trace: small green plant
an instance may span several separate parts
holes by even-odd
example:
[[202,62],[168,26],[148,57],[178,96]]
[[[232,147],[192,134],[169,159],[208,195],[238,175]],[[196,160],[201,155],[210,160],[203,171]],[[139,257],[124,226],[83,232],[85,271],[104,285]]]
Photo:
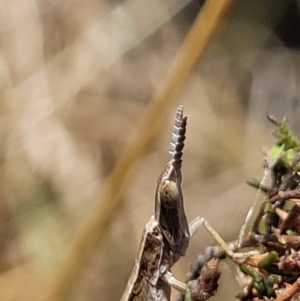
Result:
[[[191,265],[188,281],[195,281],[191,279],[200,279],[202,270],[206,271],[207,262],[212,258],[220,258],[226,254],[238,267],[237,277],[242,287],[241,291],[237,296],[237,300],[244,301],[258,301],[275,300],[300,300],[300,179],[299,165],[300,157],[299,140],[289,127],[285,118],[279,121],[269,114],[268,118],[275,126],[274,135],[277,140],[266,154],[265,162],[273,180],[270,187],[265,187],[257,180],[253,178],[247,181],[249,185],[265,193],[265,199],[261,205],[252,228],[248,234],[243,238],[241,246],[251,248],[251,251],[242,253],[238,251],[237,242],[231,243],[226,243],[207,221],[203,222],[206,228],[217,241],[221,247],[210,247],[198,257]],[[189,301],[205,300],[202,295],[198,298],[199,292],[193,294],[189,291],[185,300]],[[211,279],[218,279],[219,275],[216,267]],[[217,282],[215,281],[213,290],[217,290]],[[206,300],[211,296],[206,295]],[[176,300],[184,300],[179,298]]]

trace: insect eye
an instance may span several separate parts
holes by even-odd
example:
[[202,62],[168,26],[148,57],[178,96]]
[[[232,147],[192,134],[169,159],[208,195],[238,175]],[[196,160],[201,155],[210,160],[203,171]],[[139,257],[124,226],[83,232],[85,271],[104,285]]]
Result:
[[172,181],[167,180],[163,182],[161,186],[160,193],[161,199],[165,201],[173,201],[177,200],[179,192],[178,193],[178,189],[176,183]]

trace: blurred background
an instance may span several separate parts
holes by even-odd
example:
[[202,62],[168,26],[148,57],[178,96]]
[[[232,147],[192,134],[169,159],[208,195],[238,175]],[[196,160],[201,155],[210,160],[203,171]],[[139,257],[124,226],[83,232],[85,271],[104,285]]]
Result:
[[[160,85],[204,1],[172,0],[69,0],[1,0],[0,19],[0,178],[0,300],[9,301],[43,300],[50,279],[59,269],[77,232],[89,216],[97,202],[96,193],[112,170],[121,152],[134,133],[151,98]],[[300,22],[298,1],[260,0],[249,1],[241,0],[234,4],[220,26],[180,97],[165,117],[165,124],[146,158],[142,159],[134,170],[132,180],[123,194],[124,202],[115,214],[113,223],[106,235],[105,242],[93,253],[77,285],[71,300],[119,300],[133,266],[143,228],[153,211],[157,176],[168,160],[168,149],[177,104],[183,104],[188,118],[188,128],[183,160],[183,186],[187,216],[190,221],[197,215],[206,217],[227,241],[235,239],[250,207],[256,199],[255,191],[245,185],[246,179],[253,176],[262,178],[262,157],[259,147],[272,144],[271,127],[266,121],[265,115],[270,112],[279,118],[287,116],[293,129],[300,133],[299,103],[300,91]],[[177,278],[183,280],[190,261],[206,246],[215,243],[203,229],[192,240],[187,255],[174,266],[173,271]],[[232,299],[238,289],[230,264],[226,262],[221,265],[223,273],[220,282],[220,292],[213,300]]]

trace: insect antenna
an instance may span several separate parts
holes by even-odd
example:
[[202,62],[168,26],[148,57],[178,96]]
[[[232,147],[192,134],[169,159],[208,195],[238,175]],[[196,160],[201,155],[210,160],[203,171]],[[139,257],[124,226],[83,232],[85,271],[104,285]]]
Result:
[[184,143],[186,130],[187,120],[187,116],[183,116],[183,106],[181,105],[179,106],[178,106],[175,118],[175,122],[172,134],[172,138],[171,140],[169,154],[170,160],[174,161],[173,162],[173,165],[177,167],[177,168],[181,168],[182,159],[182,151],[184,147]]

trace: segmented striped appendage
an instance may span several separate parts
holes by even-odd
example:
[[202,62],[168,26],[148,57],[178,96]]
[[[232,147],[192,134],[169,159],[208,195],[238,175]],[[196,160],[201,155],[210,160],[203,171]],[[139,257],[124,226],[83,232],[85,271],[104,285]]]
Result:
[[169,152],[170,160],[174,160],[173,164],[180,168],[182,162],[181,158],[183,153],[182,152],[184,145],[185,136],[187,121],[187,116],[183,116],[183,106],[181,105],[179,106],[178,106],[175,118],[175,122],[172,134],[172,140],[171,138],[170,148]]

